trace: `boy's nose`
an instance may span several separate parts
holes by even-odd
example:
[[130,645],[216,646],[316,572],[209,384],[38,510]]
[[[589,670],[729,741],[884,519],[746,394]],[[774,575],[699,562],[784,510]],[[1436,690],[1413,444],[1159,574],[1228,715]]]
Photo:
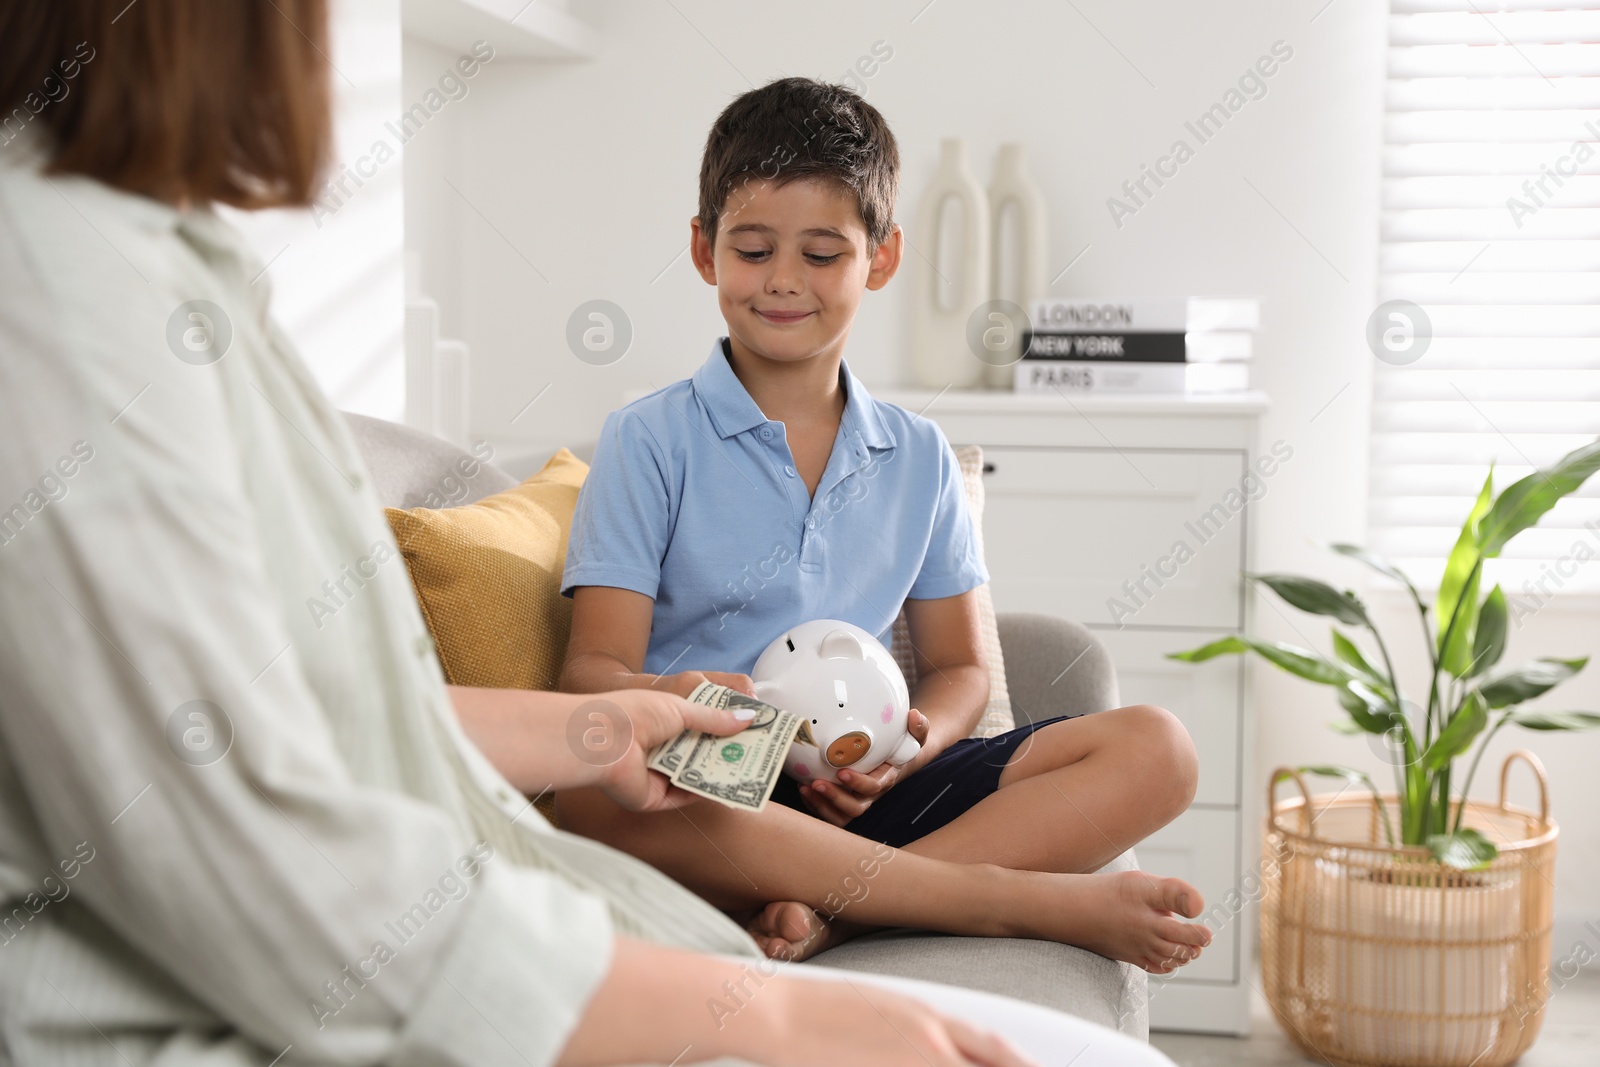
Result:
[[766,286],[768,292],[772,294],[791,294],[803,291],[804,287],[802,266],[798,261],[785,257],[781,258],[775,256]]

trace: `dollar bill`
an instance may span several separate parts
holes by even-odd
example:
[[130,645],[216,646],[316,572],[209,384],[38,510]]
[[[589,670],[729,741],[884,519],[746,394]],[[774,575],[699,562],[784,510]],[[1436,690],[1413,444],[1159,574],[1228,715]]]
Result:
[[650,769],[662,772],[670,778],[674,776],[682,764],[682,758],[692,747],[698,731],[684,730],[677,736],[655,747],[648,756],[647,765]]
[[730,807],[757,812],[763,810],[783,769],[784,759],[797,734],[810,744],[811,735],[802,717],[726,687],[707,682],[697,687],[688,699],[714,708],[752,709],[756,716],[739,734],[719,736],[689,729],[652,750],[647,760],[649,767],[668,775],[676,786]]

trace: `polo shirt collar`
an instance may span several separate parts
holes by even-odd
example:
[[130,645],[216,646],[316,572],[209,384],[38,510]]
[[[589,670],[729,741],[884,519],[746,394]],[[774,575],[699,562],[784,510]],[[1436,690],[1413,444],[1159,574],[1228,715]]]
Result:
[[710,357],[691,377],[695,392],[709,414],[712,424],[721,438],[727,439],[766,423],[767,419],[734,373],[723,347],[726,338],[720,337],[714,342]]
[[[714,343],[710,356],[691,378],[695,392],[705,407],[720,438],[727,439],[769,422],[734,373],[724,348],[725,338],[719,337]],[[896,445],[895,439],[863,384],[849,370],[847,361],[841,360],[841,375],[847,391],[846,407],[841,420],[846,431],[870,448],[891,449]]]
[[856,436],[869,448],[882,449],[893,449],[896,445],[896,440],[886,424],[880,411],[863,384],[850,372],[847,361],[841,359],[841,374],[847,387],[847,402],[842,421],[849,432]]

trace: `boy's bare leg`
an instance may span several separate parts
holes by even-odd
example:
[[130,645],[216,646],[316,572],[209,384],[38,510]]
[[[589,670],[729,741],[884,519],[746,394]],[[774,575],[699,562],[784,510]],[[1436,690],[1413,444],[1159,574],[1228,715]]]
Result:
[[[956,821],[878,863],[884,847],[803,813],[774,804],[758,815],[704,804],[673,812],[638,814],[623,811],[597,791],[564,792],[557,800],[563,825],[643,858],[725,909],[765,908],[754,932],[773,955],[772,937],[787,941],[796,921],[818,922],[811,909],[824,909],[857,924],[913,926],[959,934],[1040,937],[1074,944],[1157,971],[1192,957],[1210,934],[1169,914],[1198,915],[1202,898],[1188,883],[1137,872],[1085,876],[1182,811],[1193,794],[1194,757],[1186,735],[1167,712],[1141,706],[1042,728],[1001,774],[1002,788]],[[817,939],[801,937],[798,955],[818,951]]]
[[958,818],[907,847],[929,857],[992,863],[1018,869],[1067,872],[1095,871],[1183,813],[1193,799],[1199,770],[1191,738],[1176,717],[1156,706],[1136,705],[1052,724],[1035,731],[1012,756],[1000,776],[999,789]]
[[[1015,869],[1068,873],[1095,871],[1183,812],[1193,798],[1198,767],[1191,739],[1176,718],[1161,708],[1140,704],[1054,724],[1036,730],[1010,758],[1000,777],[1000,789],[952,822],[906,846],[906,851],[949,861],[989,863]],[[764,908],[750,925],[751,932],[769,955],[804,959],[863,931],[853,923],[829,922],[800,901],[777,901]]]

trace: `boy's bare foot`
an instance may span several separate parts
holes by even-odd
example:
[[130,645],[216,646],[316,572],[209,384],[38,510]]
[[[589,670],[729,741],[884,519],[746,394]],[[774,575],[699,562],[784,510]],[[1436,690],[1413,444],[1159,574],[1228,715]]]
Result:
[[768,904],[749,921],[746,929],[767,957],[795,962],[802,961],[865,931],[868,927],[836,918],[830,920],[802,902],[781,901]]
[[1179,878],[1160,878],[1138,870],[1099,874],[1037,874],[1039,893],[1037,911],[1012,923],[1022,936],[1042,937],[1082,947],[1112,959],[1131,963],[1153,974],[1166,974],[1198,957],[1213,935],[1205,926],[1183,921],[1179,916],[1196,917],[1204,907],[1200,892]]

